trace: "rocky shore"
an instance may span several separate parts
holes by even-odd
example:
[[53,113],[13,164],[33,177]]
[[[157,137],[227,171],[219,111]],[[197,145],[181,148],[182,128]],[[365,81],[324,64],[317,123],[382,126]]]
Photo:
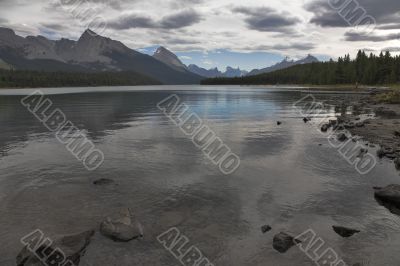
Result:
[[347,106],[351,106],[353,110],[351,115],[345,112],[342,113],[338,120],[348,132],[350,132],[352,136],[365,140],[370,147],[378,146],[377,157],[381,158],[385,157],[394,161],[397,168],[400,169],[400,104],[390,104],[378,101],[380,95],[372,94],[362,98],[359,102],[349,102],[344,104]]

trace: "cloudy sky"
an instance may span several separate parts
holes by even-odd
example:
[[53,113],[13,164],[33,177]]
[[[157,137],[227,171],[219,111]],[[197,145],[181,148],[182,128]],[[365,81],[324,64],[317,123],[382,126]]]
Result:
[[[227,65],[249,69],[268,66],[287,56],[294,58],[303,57],[310,53],[324,59],[331,57],[335,58],[346,53],[355,54],[358,49],[365,49],[369,51],[379,51],[383,50],[400,51],[400,0],[248,0],[244,1],[226,0],[86,0],[0,0],[0,26],[13,28],[19,35],[43,35],[52,39],[66,38],[77,39],[88,26],[102,35],[122,41],[131,48],[150,53],[157,45],[163,45],[179,55],[186,64],[194,63],[207,68],[216,67],[223,68]],[[352,15],[347,12],[356,6],[358,2],[360,6]],[[376,20],[376,27],[369,26]]]

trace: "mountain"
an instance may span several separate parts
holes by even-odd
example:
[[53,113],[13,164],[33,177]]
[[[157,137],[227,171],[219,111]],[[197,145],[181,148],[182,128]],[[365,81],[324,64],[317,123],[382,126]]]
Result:
[[187,66],[182,63],[176,55],[164,47],[163,48],[162,46],[157,49],[153,55],[154,58],[173,68],[178,71],[184,72],[188,72]]
[[203,77],[211,78],[220,77],[239,77],[247,75],[248,72],[244,70],[240,70],[240,68],[235,69],[231,67],[227,67],[225,72],[222,72],[217,69],[219,68],[212,68],[208,70],[197,66],[197,65],[192,64],[188,66],[189,71],[193,72],[194,73]]
[[198,84],[202,78],[199,76],[188,71],[180,71],[148,55],[143,54],[127,47],[121,42],[98,35],[90,30],[86,30],[77,41],[67,39],[55,40],[50,40],[42,36],[29,36],[24,38],[15,34],[13,30],[5,28],[0,28],[0,59],[11,67],[20,70],[49,71],[86,72],[94,72],[105,71],[109,72],[130,71],[155,79],[165,84]]
[[219,77],[223,75],[224,74],[217,69],[219,68],[213,68],[208,70],[204,68],[198,67],[198,66],[194,64],[190,64],[188,67],[189,71],[191,71],[191,72],[201,76],[204,77],[211,78],[215,77]]
[[225,73],[223,73],[223,77],[240,77],[244,76],[248,74],[248,72],[244,70],[240,70],[240,68],[235,69],[231,67],[228,66],[226,69]]
[[309,63],[318,62],[320,61],[315,57],[311,55],[309,55],[303,59],[296,61],[293,60],[289,61],[287,57],[281,62],[269,67],[261,69],[255,69],[251,71],[251,72],[246,75],[250,76],[259,75],[259,74],[268,73],[283,69],[288,68],[295,65],[305,64]]

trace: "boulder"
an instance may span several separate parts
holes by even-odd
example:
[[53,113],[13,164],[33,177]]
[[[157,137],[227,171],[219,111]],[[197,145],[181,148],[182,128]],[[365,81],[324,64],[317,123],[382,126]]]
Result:
[[73,235],[63,236],[58,239],[52,243],[45,243],[41,244],[34,252],[34,253],[29,250],[28,247],[24,247],[22,251],[18,255],[16,260],[17,266],[40,266],[55,265],[51,264],[54,257],[58,255],[62,258],[66,258],[64,260],[65,265],[73,265],[69,263],[73,263],[75,265],[79,265],[81,258],[84,254],[87,248],[91,241],[91,239],[94,234],[94,230],[90,230],[77,234]]
[[281,121],[277,121],[277,125],[281,125],[283,123]]
[[262,233],[265,233],[270,231],[271,229],[272,231],[272,227],[268,225],[263,225],[261,228]]
[[336,126],[338,121],[336,120],[329,120],[329,125],[332,126]]
[[396,168],[396,169],[400,170],[400,157],[397,157],[394,161]]
[[375,197],[384,203],[388,203],[398,208],[400,207],[400,185],[393,184],[387,186],[383,188],[377,187],[374,188],[375,192]]
[[364,127],[365,126],[364,122],[358,122],[354,125],[357,127]]
[[345,133],[339,133],[337,136],[337,140],[343,142],[347,140],[348,138]]
[[362,158],[368,153],[368,149],[361,148],[358,155],[357,154],[357,158]]
[[114,217],[108,217],[101,223],[100,228],[100,233],[105,236],[115,241],[120,242],[128,242],[134,239],[138,238],[143,237],[143,231],[140,222],[135,219],[130,209],[126,208],[126,209],[121,210],[119,214]]
[[321,131],[323,132],[327,132],[330,126],[329,124],[324,124],[323,126],[322,124]]
[[114,183],[114,181],[110,179],[105,178],[101,178],[101,179],[96,180],[92,183],[95,185],[99,185],[100,186],[105,185],[109,185]]
[[278,252],[283,253],[287,252],[290,248],[297,244],[301,242],[301,241],[293,239],[295,238],[291,236],[290,235],[283,232],[281,232],[273,237],[273,248],[278,251]]
[[379,158],[383,158],[385,155],[384,149],[380,148],[382,149],[378,149],[377,151],[377,155]]
[[353,122],[349,122],[349,123],[344,124],[344,128],[347,129],[351,129],[355,127],[355,124]]
[[360,231],[355,229],[348,228],[340,226],[332,226],[333,230],[339,235],[345,238],[347,238],[352,236],[357,233],[360,233]]
[[307,123],[308,122],[312,120],[309,118],[304,117],[303,119],[304,123]]

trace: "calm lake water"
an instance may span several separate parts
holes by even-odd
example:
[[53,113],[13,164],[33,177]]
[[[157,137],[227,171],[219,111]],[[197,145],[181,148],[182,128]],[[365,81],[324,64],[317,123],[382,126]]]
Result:
[[[272,237],[281,231],[296,235],[312,228],[325,242],[325,248],[333,248],[349,266],[358,263],[376,266],[392,266],[400,264],[400,218],[378,204],[374,199],[372,187],[400,182],[400,178],[392,163],[383,159],[368,175],[361,175],[351,166],[313,125],[303,123],[301,114],[291,105],[308,94],[300,88],[233,87],[166,86],[164,87],[43,89],[56,106],[104,152],[105,160],[101,167],[91,172],[72,156],[40,122],[20,104],[21,97],[33,90],[1,90],[0,96],[0,265],[15,265],[15,258],[21,249],[20,238],[38,228],[50,237],[75,233],[97,227],[104,217],[117,212],[124,207],[130,207],[144,226],[144,238],[126,243],[117,243],[96,234],[81,265],[105,266],[114,265],[181,265],[157,240],[156,236],[175,226],[215,265],[248,265],[295,266],[316,265],[295,246],[283,255],[272,249]],[[186,136],[156,107],[157,103],[172,93],[177,94],[241,159],[240,167],[232,175],[223,175]],[[332,230],[331,225],[343,225],[360,229],[361,233],[347,239],[341,238]],[[317,100],[337,99],[342,100],[357,99],[360,95],[323,93],[315,92]],[[98,178],[114,179],[117,185],[95,186],[91,183]],[[261,233],[260,226],[270,224],[273,229],[265,235]],[[335,109],[330,109],[330,116],[335,117]],[[283,125],[277,126],[278,119]]]

